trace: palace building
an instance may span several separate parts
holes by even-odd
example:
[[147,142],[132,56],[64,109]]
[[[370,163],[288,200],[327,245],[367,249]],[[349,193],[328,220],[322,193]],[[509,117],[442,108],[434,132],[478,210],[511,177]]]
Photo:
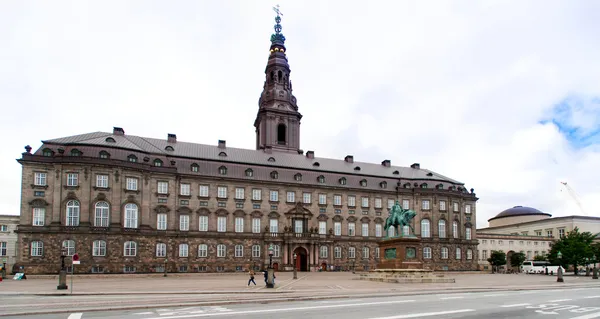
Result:
[[384,225],[390,207],[397,201],[405,208],[417,211],[413,227],[423,243],[422,258],[426,268],[437,270],[476,270],[478,266],[476,233],[476,194],[462,183],[421,167],[417,162],[407,167],[393,166],[390,160],[374,163],[355,162],[351,154],[342,159],[319,158],[311,151],[300,150],[300,126],[302,117],[292,90],[284,37],[281,31],[281,17],[277,16],[266,69],[266,76],[254,125],[256,134],[256,149],[232,148],[222,139],[215,146],[178,141],[176,134],[168,134],[164,140],[126,134],[124,129],[115,127],[112,132],[96,132],[43,141],[41,147],[33,152],[29,145],[18,161],[22,166],[22,193],[20,222],[18,226],[18,263],[29,273],[55,273],[59,271],[61,255],[78,254],[82,263],[75,268],[75,273],[163,272],[166,266],[169,272],[222,272],[264,268],[269,264],[269,245],[273,247],[272,266],[279,270],[292,270],[295,265],[299,271],[328,270],[367,270],[376,268],[380,253],[377,242],[385,237]]

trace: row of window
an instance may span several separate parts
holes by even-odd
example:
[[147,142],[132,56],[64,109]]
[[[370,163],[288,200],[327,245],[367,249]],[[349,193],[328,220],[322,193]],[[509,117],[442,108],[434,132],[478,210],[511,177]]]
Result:
[[[95,213],[93,223],[94,227],[109,227],[109,213],[110,211],[108,202],[100,201],[95,204]],[[76,200],[69,200],[66,205],[66,215],[65,226],[78,226],[80,221],[80,203]],[[129,203],[124,206],[124,217],[123,224],[125,228],[138,228],[139,213],[138,206],[133,203]],[[44,226],[45,216],[45,208],[41,207],[37,207],[33,209],[33,215],[32,226]],[[190,216],[186,214],[179,215],[179,231],[190,231]],[[430,222],[428,219],[421,219],[421,237],[427,238],[431,237]],[[156,230],[167,230],[167,214],[163,213],[158,213]],[[199,215],[198,231],[208,231],[209,225],[209,216]],[[217,216],[217,232],[227,232],[227,216]],[[234,217],[234,232],[244,232],[244,217]],[[294,233],[303,233],[308,231],[305,227],[304,220],[294,220]],[[438,220],[438,238],[446,238],[446,220]],[[252,233],[261,233],[261,218],[252,218]],[[278,226],[279,220],[272,217],[269,221],[269,231],[273,233],[279,232]],[[356,236],[356,222],[347,222],[347,236]],[[337,221],[333,223],[333,234],[337,236],[342,236],[342,222]],[[369,236],[370,223],[364,221],[361,225],[361,236]],[[319,221],[318,233],[323,235],[327,234],[327,221]],[[459,238],[459,226],[457,221],[452,221],[452,232],[453,238]],[[382,237],[383,227],[382,223],[375,223],[375,237]],[[465,227],[465,239],[471,240],[471,227]],[[408,232],[409,227],[405,226],[403,232]],[[392,237],[394,228],[389,228]]]
[[[526,255],[526,259],[528,260],[532,260],[535,256],[544,256],[550,253],[550,251],[543,251],[545,250],[540,251],[536,251],[532,252],[533,251],[528,251],[526,252],[521,250],[520,252]],[[491,252],[490,250],[490,255],[488,255],[488,250],[481,250],[480,253],[480,258],[479,260],[483,261],[487,261],[487,259],[491,256]]]
[[[546,242],[542,241],[543,242],[531,241],[527,241],[526,244],[527,246],[531,246],[533,242],[534,247],[535,246],[541,245],[542,246],[546,246]],[[503,240],[498,240],[497,243],[500,247],[504,244]],[[480,241],[482,245],[486,245],[488,240],[484,239]],[[524,246],[526,242],[522,240],[518,242],[520,246]],[[508,240],[509,247],[514,245],[514,241],[510,240],[509,242]],[[496,240],[490,240],[490,245],[494,245],[496,244]]]
[[[96,177],[96,187],[101,188],[109,188],[109,179],[108,175],[98,174]],[[138,191],[138,178],[126,177],[126,190]],[[165,181],[157,181],[157,194],[169,194],[169,182]],[[35,172],[35,185],[46,186],[47,180],[47,173]],[[229,196],[228,186],[217,186],[216,198],[221,199],[227,199]],[[67,186],[78,186],[79,177],[77,173],[67,173]],[[180,186],[179,194],[183,196],[191,196],[191,183],[181,183]],[[234,193],[234,199],[239,200],[246,200],[245,187],[236,187]],[[206,198],[210,197],[210,185],[199,185],[198,196]],[[262,201],[262,189],[254,188],[251,191],[251,199],[257,201]],[[301,201],[306,204],[311,204],[313,200],[311,192],[301,192]],[[269,201],[278,203],[280,190],[269,190]],[[347,207],[357,207],[357,196],[353,195],[347,195]],[[295,203],[297,199],[295,191],[287,191],[285,200],[289,203]],[[360,207],[366,208],[370,207],[370,199],[367,195],[360,197]],[[383,208],[383,198],[377,197],[373,199],[374,208],[379,209]],[[320,193],[318,196],[318,205],[327,205],[327,194]],[[421,210],[431,210],[431,201],[427,199],[421,201]],[[333,195],[333,205],[338,206],[342,206],[342,195]],[[439,200],[439,211],[447,211],[446,200]],[[402,205],[404,209],[410,209],[410,201],[404,198]],[[458,202],[453,202],[453,212],[460,212],[460,206]],[[387,208],[391,208],[395,203],[396,199],[387,199]],[[467,204],[464,210],[466,214],[471,214],[471,205]]]

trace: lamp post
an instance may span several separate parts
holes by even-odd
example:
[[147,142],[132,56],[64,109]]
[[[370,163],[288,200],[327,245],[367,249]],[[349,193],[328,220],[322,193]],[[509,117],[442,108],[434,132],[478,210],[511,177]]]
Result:
[[297,279],[297,255],[295,252],[293,255],[294,264],[293,271],[293,279]]
[[66,284],[66,274],[65,259],[67,256],[68,251],[66,247],[62,247],[61,252],[61,257],[60,255],[61,261],[61,267],[59,273],[59,283],[57,287],[57,290],[65,290],[69,288]]
[[562,253],[559,251],[558,250],[557,257],[559,261],[559,265],[557,273],[557,282],[564,282],[563,276],[563,272],[561,262],[560,262],[562,259]]
[[269,267],[267,268],[272,268],[272,258],[274,253],[274,249],[272,243],[271,245],[270,243],[268,252],[269,256]]
[[590,275],[590,268],[589,266],[590,260],[591,259],[586,257],[585,259],[586,263],[586,273],[585,275],[586,277]]
[[274,288],[274,271],[272,267],[272,259],[274,252],[274,248],[272,244],[270,244],[269,247],[268,251],[269,257],[269,266],[267,270],[267,277],[266,288]]
[[355,261],[353,258],[352,263],[352,273],[355,274]]
[[598,279],[598,269],[596,267],[597,257],[595,254],[593,257],[594,263],[594,267],[592,273],[592,279]]
[[164,261],[164,272],[163,277],[167,277],[167,268],[168,260],[167,257]]

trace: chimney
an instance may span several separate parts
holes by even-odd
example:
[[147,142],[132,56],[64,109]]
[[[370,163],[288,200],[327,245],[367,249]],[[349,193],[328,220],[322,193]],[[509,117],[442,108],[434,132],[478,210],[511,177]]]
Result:
[[310,159],[314,159],[314,151],[307,151],[306,153],[306,157]]
[[382,161],[381,164],[382,165],[385,167],[391,167],[391,161],[386,159],[387,160]]
[[345,162],[349,163],[353,163],[353,156],[351,155],[347,155],[344,160],[345,160]]
[[410,167],[414,169],[420,169],[420,165],[419,163],[415,163],[410,166]]
[[126,134],[125,133],[123,129],[124,128],[117,127],[113,127],[113,135],[118,135],[122,136]]
[[219,140],[218,143],[218,148],[223,149],[227,148],[226,147],[226,140]]
[[176,134],[169,133],[168,136],[168,142],[171,143],[176,143],[177,141],[177,139]]

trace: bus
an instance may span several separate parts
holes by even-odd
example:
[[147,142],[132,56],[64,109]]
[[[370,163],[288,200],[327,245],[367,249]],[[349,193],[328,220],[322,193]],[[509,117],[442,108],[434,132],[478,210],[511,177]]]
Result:
[[546,273],[547,268],[549,274],[558,274],[558,267],[562,268],[563,272],[566,271],[561,266],[557,265],[553,265],[547,261],[524,261],[521,267],[521,272],[529,274],[534,273]]

